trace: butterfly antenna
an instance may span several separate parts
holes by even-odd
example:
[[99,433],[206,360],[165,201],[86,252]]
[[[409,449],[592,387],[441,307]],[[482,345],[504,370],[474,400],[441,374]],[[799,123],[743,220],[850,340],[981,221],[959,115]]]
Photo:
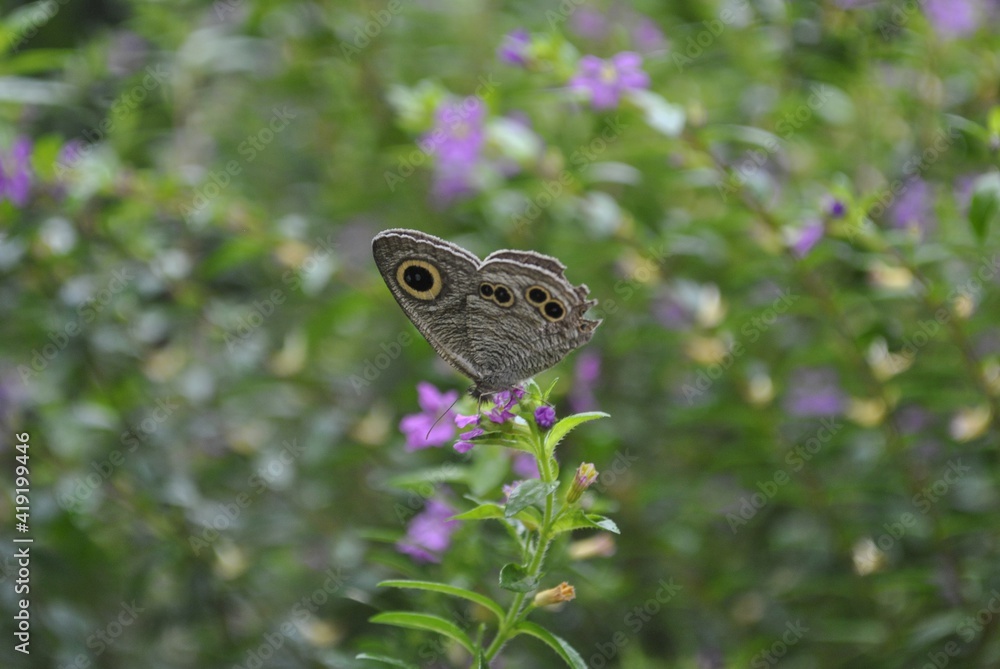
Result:
[[429,428],[426,435],[425,434],[425,439],[428,439],[431,432],[441,419],[445,417],[457,403],[460,398],[456,398],[452,403],[442,414],[438,416],[434,422]]

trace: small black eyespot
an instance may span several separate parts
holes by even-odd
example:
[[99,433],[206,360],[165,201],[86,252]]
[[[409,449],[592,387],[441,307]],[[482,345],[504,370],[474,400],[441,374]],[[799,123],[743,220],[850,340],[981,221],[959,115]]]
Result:
[[553,320],[558,320],[562,318],[565,312],[562,306],[557,301],[550,301],[544,304],[543,310],[546,316]]
[[489,298],[493,295],[494,291],[493,286],[486,283],[482,283],[480,287],[480,294],[485,298]]
[[527,296],[529,301],[534,304],[542,304],[548,299],[549,295],[545,290],[539,287],[533,287],[528,290]]
[[505,305],[509,303],[512,299],[511,295],[507,288],[503,286],[497,286],[494,291],[494,298],[498,304]]
[[430,271],[424,267],[417,265],[411,265],[404,270],[403,277],[403,281],[411,288],[416,291],[423,292],[429,291],[434,287],[435,283],[434,277]]

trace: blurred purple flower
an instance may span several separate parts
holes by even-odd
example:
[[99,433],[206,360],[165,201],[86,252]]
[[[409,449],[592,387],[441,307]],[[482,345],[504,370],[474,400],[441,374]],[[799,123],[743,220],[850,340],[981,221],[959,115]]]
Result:
[[396,544],[397,550],[422,562],[440,562],[442,554],[450,544],[451,536],[461,523],[456,520],[448,520],[457,512],[449,504],[436,499],[429,499],[422,512],[413,517],[408,526],[406,536]]
[[901,229],[916,228],[921,232],[921,236],[925,236],[934,228],[936,221],[933,212],[933,195],[930,185],[918,176],[907,182],[891,207],[888,213],[890,223],[894,228]]
[[550,406],[544,405],[537,408],[534,413],[534,418],[537,425],[546,430],[551,428],[556,423],[556,411]]
[[434,175],[433,195],[438,202],[446,204],[475,190],[470,174],[480,160],[485,141],[485,127],[486,109],[482,101],[474,97],[468,97],[461,101],[444,103],[437,109],[434,127],[421,139],[420,144],[427,151],[436,155]]
[[689,330],[694,322],[694,314],[690,306],[686,304],[672,291],[654,301],[652,308],[655,318],[666,329],[674,331],[684,331]]
[[792,246],[792,252],[798,258],[802,258],[807,255],[812,248],[822,239],[825,230],[823,221],[819,219],[809,219],[796,233],[796,239]]
[[657,52],[666,48],[667,42],[662,32],[655,22],[649,18],[644,16],[639,18],[631,31],[631,35],[633,43],[638,50],[645,53]]
[[600,376],[601,370],[601,357],[596,351],[588,350],[578,355],[574,370],[574,384],[568,399],[571,408],[574,413],[578,413],[595,409],[597,404],[593,391]]
[[606,36],[609,30],[609,22],[607,17],[599,11],[591,8],[584,7],[577,10],[570,18],[570,29],[579,36],[587,39],[598,40]]
[[836,372],[832,369],[820,368],[804,368],[794,371],[788,384],[788,392],[785,398],[785,410],[790,414],[796,416],[828,416],[843,413],[846,403],[846,397],[840,388]]
[[964,216],[967,216],[971,202],[978,174],[967,174],[956,178],[954,185],[954,195],[957,203]]
[[540,476],[536,460],[532,454],[522,451],[514,451],[511,466],[513,473],[522,479],[538,478]]
[[909,405],[899,410],[897,414],[897,419],[900,429],[903,434],[918,434],[925,430],[931,425],[933,417],[929,411],[917,405]]
[[528,51],[531,41],[529,33],[523,29],[517,29],[504,36],[497,52],[497,56],[499,60],[510,65],[525,67],[528,63]]
[[425,381],[417,384],[418,402],[422,410],[420,413],[404,416],[399,425],[400,430],[406,437],[406,449],[409,451],[432,447],[440,446],[450,441],[455,433],[455,428],[453,424],[454,415],[450,408],[458,397],[457,391],[450,391],[442,394],[435,386]]
[[28,137],[21,135],[16,138],[6,156],[0,155],[0,202],[6,197],[17,207],[22,207],[27,203],[30,193],[33,175],[30,164],[30,157],[32,150],[32,142]]
[[589,54],[580,59],[578,73],[569,81],[570,88],[575,91],[588,94],[593,109],[611,109],[618,106],[621,96],[629,91],[647,89],[650,82],[648,75],[642,70],[642,56],[637,53],[627,51],[616,54],[608,61]]
[[938,34],[945,39],[951,39],[965,37],[975,32],[979,24],[978,4],[972,0],[924,0],[924,10],[928,20]]

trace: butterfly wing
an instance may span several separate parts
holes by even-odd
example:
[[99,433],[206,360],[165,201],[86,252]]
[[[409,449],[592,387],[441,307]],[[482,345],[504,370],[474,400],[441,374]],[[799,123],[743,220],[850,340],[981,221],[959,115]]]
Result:
[[476,363],[472,337],[469,331],[468,297],[475,294],[478,285],[477,270],[481,262],[474,254],[452,243],[415,230],[390,229],[376,235],[372,243],[375,262],[385,282],[403,311],[442,358],[459,371],[478,383],[483,369]]
[[587,299],[588,291],[586,285],[574,286],[564,277],[565,267],[555,258],[527,251],[498,251],[487,258],[478,270],[478,285],[469,298],[467,334],[470,339],[474,364],[484,372],[477,384],[479,390],[503,390],[556,364],[570,352],[586,344],[600,322],[584,318],[585,312],[597,302]]

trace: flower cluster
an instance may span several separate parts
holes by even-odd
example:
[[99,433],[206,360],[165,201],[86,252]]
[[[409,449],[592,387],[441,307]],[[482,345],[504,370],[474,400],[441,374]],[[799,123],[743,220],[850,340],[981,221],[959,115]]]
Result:
[[19,208],[24,206],[27,202],[29,197],[33,179],[33,175],[30,163],[30,158],[32,151],[32,143],[30,139],[19,135],[6,153],[0,153],[0,201],[6,199]]

